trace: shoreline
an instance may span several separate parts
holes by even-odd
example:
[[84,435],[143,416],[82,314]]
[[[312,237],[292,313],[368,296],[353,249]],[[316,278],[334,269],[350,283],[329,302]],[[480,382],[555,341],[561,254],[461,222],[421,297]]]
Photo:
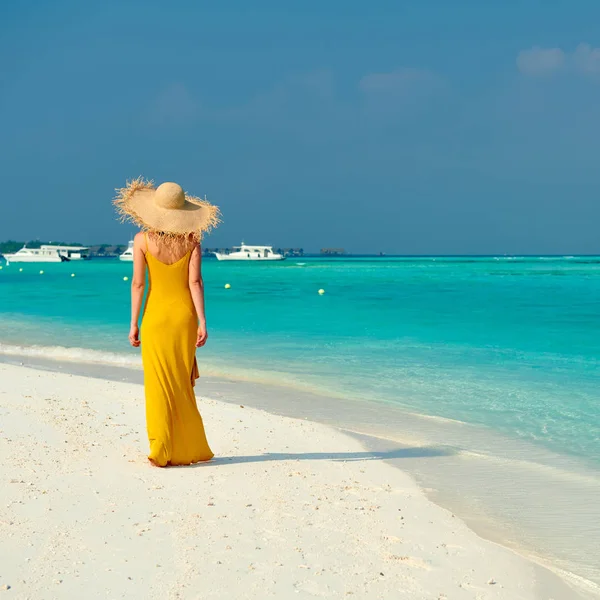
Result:
[[[418,477],[418,467],[432,457],[452,457],[455,451],[449,446],[423,445],[423,439],[402,439],[403,450],[396,456],[390,454],[383,460],[405,474],[409,473],[416,486],[435,505],[457,514],[476,535],[517,555],[526,561],[531,561],[542,573],[540,579],[542,588],[552,592],[547,598],[564,598],[568,600],[600,597],[597,586],[516,544],[507,544],[496,528],[479,515],[468,515],[468,505],[448,501],[448,495],[442,491],[428,488],[428,480]],[[306,415],[314,404],[304,407],[304,415],[288,402],[276,397],[276,405],[258,401],[268,384],[256,384],[206,376],[201,379],[201,387],[196,391],[203,397],[209,397],[215,401],[235,405],[241,401],[247,406],[252,406],[278,417],[301,419],[324,425],[356,440],[369,451],[389,454],[393,448],[398,449],[399,440],[378,435],[372,430],[361,431],[340,423],[339,413],[334,416],[323,411],[314,418]],[[109,381],[142,383],[142,372],[133,368],[65,362],[4,355],[0,357],[0,364],[24,364],[28,367],[44,371],[67,373]],[[574,596],[570,585],[576,585],[580,596]],[[304,402],[308,399],[308,394],[301,395]],[[435,422],[436,418],[422,417]],[[564,596],[559,593],[563,587]],[[466,425],[458,422],[459,426]]]

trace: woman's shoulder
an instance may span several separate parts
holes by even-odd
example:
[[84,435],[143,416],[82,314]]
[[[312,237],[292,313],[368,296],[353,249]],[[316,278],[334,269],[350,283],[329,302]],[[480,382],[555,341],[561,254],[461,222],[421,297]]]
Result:
[[140,247],[143,251],[146,251],[146,236],[144,232],[140,231],[134,237],[134,246]]

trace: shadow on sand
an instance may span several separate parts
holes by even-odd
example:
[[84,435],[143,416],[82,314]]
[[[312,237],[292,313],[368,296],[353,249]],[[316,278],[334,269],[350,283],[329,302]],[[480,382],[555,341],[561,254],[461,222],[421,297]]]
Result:
[[343,461],[360,461],[423,458],[449,456],[457,453],[454,449],[446,447],[432,447],[409,447],[399,448],[387,451],[339,452],[282,453],[267,453],[259,455],[222,457],[218,456],[207,462],[196,463],[187,467],[207,467],[211,465],[221,465],[256,462],[278,461],[318,460]]

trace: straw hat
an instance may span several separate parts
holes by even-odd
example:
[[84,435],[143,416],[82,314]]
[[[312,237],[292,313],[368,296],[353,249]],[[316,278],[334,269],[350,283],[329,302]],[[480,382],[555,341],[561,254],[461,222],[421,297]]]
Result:
[[204,200],[188,195],[178,184],[170,182],[161,183],[156,189],[152,182],[139,178],[127,182],[126,187],[115,190],[117,194],[114,203],[122,220],[130,220],[144,230],[172,237],[178,237],[182,235],[192,235],[198,239],[206,232],[219,224],[219,211],[217,207]]

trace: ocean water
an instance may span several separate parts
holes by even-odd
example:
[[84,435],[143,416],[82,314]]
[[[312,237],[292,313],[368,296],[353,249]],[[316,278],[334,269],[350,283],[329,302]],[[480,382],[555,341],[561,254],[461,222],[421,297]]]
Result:
[[[378,414],[395,414],[397,421],[387,423],[386,435],[393,438],[393,423],[403,421],[397,415],[419,415],[454,428],[444,433],[463,453],[484,451],[506,465],[507,460],[554,470],[557,498],[566,472],[582,483],[582,490],[564,489],[576,511],[581,491],[581,514],[591,519],[588,502],[600,482],[600,257],[454,257],[305,258],[270,264],[222,263],[207,258],[203,263],[209,333],[208,345],[198,353],[203,373],[281,386],[343,400],[349,411],[358,406],[377,407]],[[83,263],[5,266],[0,272],[0,352],[129,365],[139,363],[139,353],[128,346],[129,284],[122,279],[130,275],[131,265],[109,260],[94,260]],[[564,553],[562,567],[572,568],[578,559],[572,553],[586,545],[584,525],[581,534]],[[600,583],[591,563],[579,573]],[[484,450],[482,440],[498,441]],[[597,523],[588,535],[599,536]],[[512,513],[513,525],[520,517]]]

